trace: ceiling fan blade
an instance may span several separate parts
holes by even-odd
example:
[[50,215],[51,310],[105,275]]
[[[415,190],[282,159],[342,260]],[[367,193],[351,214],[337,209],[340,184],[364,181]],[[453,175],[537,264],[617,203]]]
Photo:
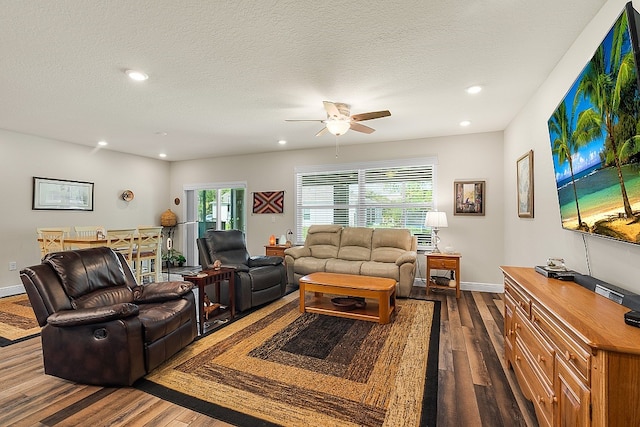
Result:
[[285,121],[290,122],[297,122],[304,121],[309,122],[307,121],[316,122],[324,122],[324,120],[320,119],[285,119]]
[[361,121],[374,119],[391,116],[390,115],[392,114],[387,110],[382,111],[372,112],[371,112],[353,115],[351,118],[354,121]]
[[327,101],[323,101],[325,110],[327,111],[327,114],[329,118],[339,119],[341,116],[340,112],[338,108],[335,103]]
[[328,133],[328,131],[327,127],[325,127],[319,131],[315,136],[317,137],[322,135],[326,133],[327,131]]
[[364,133],[369,134],[373,133],[376,130],[372,128],[355,122],[351,122],[350,127],[350,129],[355,131]]

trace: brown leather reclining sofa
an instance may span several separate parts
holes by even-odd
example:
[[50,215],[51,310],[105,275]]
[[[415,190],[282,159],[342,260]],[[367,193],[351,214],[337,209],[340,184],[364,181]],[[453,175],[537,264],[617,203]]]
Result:
[[40,326],[45,373],[79,383],[99,385],[130,385],[193,341],[197,333],[194,296],[191,290],[193,286],[190,282],[162,282],[139,286],[124,258],[108,247],[52,253],[44,257],[41,264],[23,269],[20,275]]

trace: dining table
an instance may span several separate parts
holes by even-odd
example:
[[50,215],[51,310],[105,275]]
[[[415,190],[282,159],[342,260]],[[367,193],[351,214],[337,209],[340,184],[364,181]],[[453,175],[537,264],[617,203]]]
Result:
[[[70,250],[90,248],[96,247],[109,246],[108,238],[100,236],[101,237],[95,236],[75,236],[65,237],[63,243],[64,250]],[[155,265],[162,266],[161,253],[159,249],[156,254]],[[42,243],[43,239],[40,236],[37,241]],[[133,239],[135,244],[136,235],[131,239]],[[134,253],[135,251],[135,245],[134,247]]]

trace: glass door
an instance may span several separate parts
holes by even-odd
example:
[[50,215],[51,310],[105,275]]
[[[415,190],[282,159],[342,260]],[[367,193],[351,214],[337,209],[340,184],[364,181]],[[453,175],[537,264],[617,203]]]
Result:
[[205,236],[206,230],[210,229],[217,230],[227,230],[236,229],[246,232],[246,183],[211,183],[194,186],[185,186],[185,194],[187,202],[188,218],[194,226],[191,232],[185,233],[185,254],[188,265],[200,265],[199,261],[196,238]]

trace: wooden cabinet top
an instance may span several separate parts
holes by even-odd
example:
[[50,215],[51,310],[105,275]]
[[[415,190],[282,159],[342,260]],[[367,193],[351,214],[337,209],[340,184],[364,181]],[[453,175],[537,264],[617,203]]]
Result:
[[582,338],[587,345],[593,349],[599,349],[623,353],[640,354],[640,328],[627,325],[624,321],[624,315],[629,309],[573,282],[547,278],[536,272],[533,268],[501,266],[501,269],[505,275],[520,286],[537,303],[558,318],[566,328],[572,330],[575,335]]

